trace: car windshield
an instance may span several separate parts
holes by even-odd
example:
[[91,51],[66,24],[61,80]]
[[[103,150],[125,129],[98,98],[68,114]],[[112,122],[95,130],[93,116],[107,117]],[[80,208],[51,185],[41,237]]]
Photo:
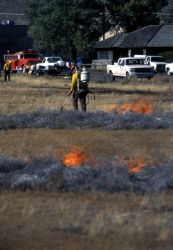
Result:
[[48,58],[48,62],[53,63],[58,61],[61,60],[59,57],[51,57],[53,58]]
[[126,61],[126,65],[144,65],[144,59],[127,59]]
[[165,62],[165,58],[161,57],[151,57],[151,61],[154,62]]

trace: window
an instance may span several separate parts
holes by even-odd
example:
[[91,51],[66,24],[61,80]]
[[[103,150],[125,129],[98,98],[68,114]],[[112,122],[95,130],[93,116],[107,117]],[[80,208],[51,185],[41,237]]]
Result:
[[104,59],[109,60],[109,51],[105,50],[100,50],[98,55],[98,59]]
[[121,66],[124,66],[125,65],[125,61],[124,60],[120,60],[118,64]]
[[126,65],[144,65],[144,59],[129,59],[126,61]]
[[165,62],[165,59],[162,57],[158,57],[160,56],[156,57],[151,57],[151,61],[154,62]]

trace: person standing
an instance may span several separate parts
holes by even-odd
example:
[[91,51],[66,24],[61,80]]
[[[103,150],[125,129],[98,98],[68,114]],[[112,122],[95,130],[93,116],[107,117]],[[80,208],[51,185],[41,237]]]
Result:
[[4,64],[4,69],[3,67],[4,71],[4,81],[8,81],[6,80],[10,81],[11,79],[10,75],[11,77],[11,61],[9,61]]
[[77,69],[78,68],[74,68],[73,70],[72,68],[72,73],[71,88],[67,96],[71,96],[69,95],[73,94],[72,98],[73,102],[73,106],[74,110],[78,110],[78,99],[80,100],[81,110],[85,112],[86,112],[86,97],[88,93],[88,88],[80,87],[79,88],[80,82],[80,75]]

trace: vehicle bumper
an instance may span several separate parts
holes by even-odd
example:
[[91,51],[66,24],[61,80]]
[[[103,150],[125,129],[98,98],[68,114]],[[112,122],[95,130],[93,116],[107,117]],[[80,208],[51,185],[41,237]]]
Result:
[[154,76],[156,74],[154,72],[150,72],[146,73],[145,71],[145,73],[139,72],[129,72],[129,76],[131,77],[144,78],[150,78]]

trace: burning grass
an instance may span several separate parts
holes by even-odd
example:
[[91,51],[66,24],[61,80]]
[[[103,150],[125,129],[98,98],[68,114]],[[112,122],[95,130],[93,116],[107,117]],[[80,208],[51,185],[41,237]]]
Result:
[[[4,84],[1,79],[0,126],[1,153],[0,158],[0,222],[1,226],[0,230],[1,250],[26,250],[30,249],[39,250],[57,249],[66,250],[73,249],[77,250],[86,249],[118,249],[127,250],[136,249],[169,250],[172,246],[172,215],[173,161],[172,143],[173,109],[172,93],[173,89],[172,80],[158,76],[149,81],[134,81],[110,83],[91,82],[90,86],[96,95],[96,102],[91,98],[87,107],[89,112],[85,114],[81,112],[71,112],[72,108],[70,99],[64,108],[65,112],[58,112],[69,87],[69,80],[61,78],[40,78],[15,75],[10,83]],[[129,108],[122,112],[117,112],[125,105],[138,104],[136,100],[144,100],[138,114],[134,108]],[[149,103],[154,112],[143,112]],[[119,109],[108,111],[108,107],[115,107]]]
[[84,163],[88,158],[85,154],[81,149],[77,147],[73,147],[67,155],[65,155],[64,162],[63,160],[65,166],[70,167],[77,167]]
[[112,105],[112,107],[107,108],[107,111],[112,112],[116,112],[120,114],[125,113],[131,112],[147,114],[148,113],[153,113],[153,111],[154,111],[152,102],[148,99],[139,99],[131,103],[124,103],[120,105]]
[[11,155],[25,160],[29,160],[34,157],[39,157],[49,155],[58,160],[61,158],[62,162],[66,154],[70,153],[72,148],[78,148],[90,159],[94,159],[98,157],[109,158],[117,157],[122,160],[136,159],[140,159],[146,163],[158,165],[158,164],[170,161],[172,159],[173,151],[172,143],[173,139],[173,135],[172,130],[161,129],[159,130],[120,130],[84,129],[30,129],[17,129],[13,130],[0,130],[1,152],[4,154]]
[[98,190],[106,192],[129,191],[142,192],[161,191],[172,190],[173,186],[173,163],[172,161],[166,164],[162,164],[158,166],[153,165],[144,167],[135,166],[133,161],[133,168],[130,161],[127,166],[117,159],[113,159],[97,158],[93,161],[83,157],[81,159],[81,153],[75,151],[75,154],[73,151],[73,157],[69,159],[69,154],[66,155],[63,162],[55,160],[52,158],[36,158],[28,162],[18,159],[0,155],[0,190],[25,190],[29,189],[34,190],[65,191],[72,191],[79,192],[89,190],[95,191]]
[[[59,110],[63,103],[66,95],[70,87],[70,79],[66,79],[61,76],[56,78],[48,77],[31,77],[21,74],[12,76],[12,81],[9,83],[4,83],[0,78],[0,91],[1,97],[0,108],[0,112],[5,114],[26,113],[35,111],[39,109],[50,110]],[[171,79],[167,82],[164,77],[160,76],[160,82],[154,78],[149,81],[142,81],[133,80],[126,82],[120,81],[113,83],[90,81],[90,88],[95,92],[96,100],[94,101],[92,93],[89,96],[89,101],[87,106],[88,112],[105,111],[112,105],[112,107],[117,107],[135,102],[140,99],[142,99],[148,103],[148,99],[152,99],[152,107],[155,112],[167,112],[172,111],[173,107],[172,100],[173,85]],[[72,111],[72,102],[70,97],[64,108],[65,110]],[[103,77],[103,73],[100,78],[100,81]]]
[[[157,112],[156,103],[162,94],[166,97],[170,96],[168,92],[171,88],[169,81],[164,86],[155,82],[130,82],[127,83],[121,82],[115,85],[105,84],[98,84],[91,82],[91,88],[98,94],[98,106],[101,101],[100,109],[88,113],[79,112],[65,111],[61,112],[55,108],[60,104],[60,95],[65,94],[69,87],[69,80],[61,78],[57,79],[20,76],[14,76],[12,82],[2,86],[1,89],[2,96],[7,97],[8,101],[13,100],[9,104],[5,113],[0,115],[0,129],[6,131],[13,129],[27,129],[24,134],[23,141],[17,153],[19,159],[23,152],[28,131],[28,129],[77,129],[81,130],[92,129],[96,130],[99,129],[107,130],[134,129],[168,129],[173,128],[173,112]],[[61,174],[66,175],[72,180],[71,176],[75,176],[77,182],[83,182],[85,179],[87,188],[91,189],[96,186],[93,171],[97,172],[95,176],[104,176],[101,178],[107,178],[112,172],[113,180],[110,185],[110,190],[114,190],[115,182],[122,179],[121,174],[127,182],[126,189],[130,186],[134,188],[136,184],[132,183],[129,179],[129,174],[136,176],[132,179],[136,181],[136,177],[147,170],[148,165],[153,166],[151,161],[149,165],[146,160],[140,160],[136,157],[131,157],[118,161],[113,158],[104,158],[98,172],[91,162],[90,156],[85,154],[82,149],[74,146],[70,152],[66,155],[62,162],[58,157],[55,162],[46,160],[45,155],[49,154],[47,147],[43,158],[51,172],[52,165],[55,172],[60,170]],[[22,162],[22,167],[24,182],[31,182],[34,187],[38,185],[39,188],[45,180],[44,174],[47,172],[47,167],[43,163],[38,156],[38,165],[31,160],[31,167],[28,160]],[[38,178],[37,173],[31,177],[28,173],[32,175],[37,168],[41,170],[42,164],[46,169],[41,174],[44,178]],[[48,98],[55,100],[55,96],[58,100],[49,110],[47,104],[46,109],[44,104],[49,102]],[[23,103],[35,105],[34,109],[30,106],[27,108],[32,111],[28,113]],[[10,115],[13,102],[17,104],[13,110],[20,111]],[[20,184],[21,179],[20,174],[20,169],[15,169],[16,163],[14,163],[14,172],[19,171],[18,179]],[[114,107],[108,112],[101,111],[103,107],[110,107]],[[156,189],[167,188],[167,184],[162,185]],[[105,183],[103,181],[104,190],[109,189]],[[93,164],[98,166],[99,158],[98,156],[95,164]],[[63,185],[67,188],[65,180],[63,176]],[[12,183],[12,179],[8,177],[8,183]],[[138,98],[141,94],[146,97]],[[123,93],[123,100],[119,100]],[[91,187],[87,185],[91,180]],[[127,168],[121,166],[126,164]],[[115,104],[115,97],[118,99]],[[120,170],[120,175],[116,176]],[[17,107],[20,103],[20,109]],[[134,96],[129,99],[130,95]],[[32,168],[35,163],[36,167]],[[146,190],[140,187],[139,189]]]

